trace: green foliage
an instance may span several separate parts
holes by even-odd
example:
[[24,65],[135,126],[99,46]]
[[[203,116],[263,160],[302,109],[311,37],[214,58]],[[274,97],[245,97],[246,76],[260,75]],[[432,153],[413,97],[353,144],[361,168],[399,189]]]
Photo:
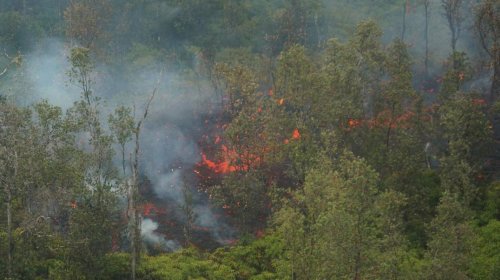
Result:
[[[205,125],[218,118],[217,126],[192,129],[184,114],[168,114],[182,125],[183,132],[206,136],[216,129],[221,151],[217,155],[229,168],[217,173],[216,186],[207,186],[208,196],[234,218],[230,220],[243,236],[236,246],[222,247],[210,253],[191,249],[155,256],[144,256],[138,272],[139,279],[498,279],[500,194],[492,138],[498,104],[489,104],[478,82],[490,71],[476,52],[476,41],[458,46],[469,52],[453,52],[440,69],[429,69],[424,78],[419,71],[419,36],[386,44],[399,31],[402,11],[407,18],[420,18],[422,1],[374,0],[369,6],[363,1],[256,0],[252,1],[218,0],[82,0],[0,0],[1,90],[0,109],[0,277],[26,279],[128,279],[130,256],[114,246],[124,241],[126,218],[119,206],[127,164],[126,146],[135,132],[133,110],[125,105],[106,111],[102,97],[109,95],[121,104],[144,91],[143,86],[158,68],[167,69],[168,93],[153,102],[176,103],[178,97],[207,113]],[[44,101],[25,107],[7,102],[13,99],[29,104],[24,92],[39,92],[27,86],[35,73],[23,67],[15,71],[12,66],[21,64],[24,53],[29,63],[45,56],[30,53],[41,38],[62,38],[71,45],[82,45],[69,51],[69,82],[81,90],[81,97],[67,112]],[[499,69],[495,1],[485,0],[478,4],[476,23],[481,43],[489,56],[493,75],[490,100],[495,100]],[[185,192],[187,220],[192,224],[197,195]],[[439,46],[433,45],[426,65],[440,65]],[[121,148],[121,177],[114,164],[114,146]],[[440,87],[436,98],[419,90],[434,90]],[[431,6],[431,17],[442,12],[437,5]],[[113,112],[104,125],[102,112]],[[457,13],[458,19],[470,21],[469,15]],[[419,25],[407,29],[421,34]],[[265,237],[252,239],[265,231]]]
[[236,279],[276,279],[275,267],[283,255],[283,242],[276,234],[270,234],[261,239],[255,240],[247,244],[241,244],[231,248],[221,248],[216,250],[209,258],[213,260],[230,267],[235,273]]
[[428,265],[425,271],[426,278],[437,279],[468,279],[468,270],[471,258],[471,253],[474,237],[474,233],[470,224],[470,216],[469,211],[458,199],[457,195],[449,192],[445,192],[442,197],[440,203],[437,208],[437,214],[429,225],[429,238],[427,255]]
[[446,63],[447,70],[443,79],[439,97],[443,102],[452,97],[461,90],[462,87],[465,82],[470,79],[471,73],[470,64],[466,53],[462,52],[453,52],[448,59]]
[[474,242],[473,256],[470,270],[471,274],[474,279],[496,279],[500,277],[500,269],[497,264],[500,263],[500,237],[498,233],[500,232],[500,222],[497,220],[490,220],[488,224],[481,228],[477,229],[478,234],[477,238]]
[[191,249],[185,249],[185,250],[172,254],[153,257],[144,257],[138,271],[138,279],[150,280],[171,279],[218,279],[227,280],[236,279],[234,272],[227,266],[223,264],[219,264],[213,261],[205,259],[197,252]]
[[448,143],[448,148],[447,152],[442,159],[442,168],[441,177],[444,188],[459,194],[461,199],[463,199],[467,204],[473,202],[477,197],[478,191],[475,187],[473,176],[481,171],[482,160],[489,151],[489,140],[491,136],[491,128],[488,120],[480,105],[477,101],[474,96],[466,95],[457,95],[456,97],[448,101],[440,108],[441,114],[441,123],[443,130],[443,137]]
[[481,218],[481,221],[489,221],[493,219],[500,220],[500,185],[498,182],[494,182],[487,187],[483,198],[482,199],[483,203],[483,207],[480,218]]
[[307,175],[304,189],[296,192],[280,211],[276,213],[275,219],[280,235],[285,240],[286,256],[289,261],[286,275],[295,275],[296,279],[305,279],[326,278],[331,279],[351,277],[374,277],[374,271],[379,270],[380,276],[385,279],[397,279],[401,273],[400,261],[405,254],[405,239],[402,233],[402,219],[392,207],[399,208],[403,200],[399,194],[389,193],[378,196],[377,185],[378,177],[375,171],[362,160],[347,153],[339,159],[337,170],[332,172],[332,164],[322,160],[317,168],[312,169]]

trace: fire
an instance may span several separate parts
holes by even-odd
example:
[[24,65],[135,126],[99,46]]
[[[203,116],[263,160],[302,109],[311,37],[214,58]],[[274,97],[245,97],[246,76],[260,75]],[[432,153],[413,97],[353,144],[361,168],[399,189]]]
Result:
[[201,164],[207,167],[216,173],[223,174],[238,171],[248,171],[250,166],[254,166],[260,164],[260,157],[251,154],[247,152],[240,154],[235,150],[227,148],[228,147],[222,144],[221,156],[222,160],[217,162],[211,160],[207,158],[206,154],[203,153],[201,154],[202,158]]
[[357,119],[349,119],[347,123],[350,126],[348,127],[354,128],[359,126],[360,124],[361,126],[361,121]]
[[142,211],[144,216],[149,216],[153,214],[157,214],[164,213],[165,211],[157,207],[152,203],[147,203],[142,206]]
[[285,100],[283,99],[285,98],[282,98],[278,100],[278,104],[281,105],[283,105]]
[[477,98],[478,99],[473,99],[472,102],[474,105],[484,105],[486,104],[486,100],[485,99]]
[[458,75],[458,77],[460,81],[464,80],[465,74],[462,72],[461,71]]
[[[300,139],[301,137],[301,135],[298,129],[299,128],[295,128],[292,133],[291,138],[291,139],[296,140]],[[288,144],[290,143],[290,139],[284,139],[283,142],[284,144]]]

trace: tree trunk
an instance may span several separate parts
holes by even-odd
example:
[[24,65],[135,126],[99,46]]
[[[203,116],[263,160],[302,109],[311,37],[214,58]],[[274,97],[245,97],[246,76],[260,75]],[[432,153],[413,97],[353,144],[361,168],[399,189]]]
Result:
[[456,44],[457,40],[456,33],[454,28],[451,29],[452,35],[451,45],[453,53],[455,53],[456,49]]
[[361,274],[360,276],[361,264],[361,252],[358,250],[356,254],[355,260],[354,275],[354,276],[353,280],[360,280]]
[[494,64],[494,69],[492,81],[492,85],[490,91],[490,96],[491,104],[492,104],[497,101],[498,96],[500,93],[500,55],[497,55],[497,59],[493,62]]
[[406,26],[406,20],[407,8],[408,2],[406,1],[403,7],[403,15],[402,30],[401,39],[403,42],[405,38]]
[[429,47],[428,42],[429,44],[428,37],[429,17],[429,6],[430,2],[429,1],[425,1],[424,5],[425,11],[425,31],[424,35],[425,43],[425,59],[424,61],[425,73],[426,79],[428,76],[428,72],[429,52]]
[[7,211],[6,209],[7,219],[7,238],[8,246],[7,271],[7,275],[8,279],[12,279],[12,273],[13,247],[12,226],[12,208],[11,210],[12,204],[12,196],[11,189],[9,185],[7,185],[6,188],[7,201],[6,203]]
[[136,179],[134,177],[132,181],[128,185],[129,213],[129,217],[131,236],[131,279],[134,280],[136,279],[136,269],[138,262],[139,253],[139,248],[140,244],[138,244],[138,231],[140,235],[140,231],[138,229],[138,217],[136,209],[136,190],[135,192],[136,187],[135,183]]
[[132,182],[128,184],[129,190],[128,194],[129,198],[129,214],[132,234],[131,241],[132,258],[131,259],[131,279],[136,280],[136,268],[140,260],[140,248],[141,244],[140,227],[140,219],[136,205],[139,194],[139,179],[138,162],[140,147],[140,143],[139,138],[142,125],[148,114],[149,108],[158,88],[163,73],[162,71],[151,96],[146,105],[143,117],[137,123],[135,130],[135,145],[133,162],[131,158]]

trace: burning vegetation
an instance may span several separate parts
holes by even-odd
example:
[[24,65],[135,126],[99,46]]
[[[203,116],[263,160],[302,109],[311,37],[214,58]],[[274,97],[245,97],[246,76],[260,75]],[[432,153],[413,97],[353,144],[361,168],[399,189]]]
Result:
[[499,247],[500,210],[500,67],[499,4],[496,0],[366,1],[289,0],[280,1],[192,0],[43,0],[4,0],[0,2],[0,206],[0,278],[17,279],[497,279],[500,255],[490,249]]

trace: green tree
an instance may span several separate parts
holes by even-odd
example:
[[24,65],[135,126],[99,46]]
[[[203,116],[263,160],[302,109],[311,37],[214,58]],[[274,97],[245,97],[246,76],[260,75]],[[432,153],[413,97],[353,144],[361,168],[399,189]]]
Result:
[[447,143],[447,149],[441,159],[442,165],[441,178],[444,189],[459,195],[460,199],[467,205],[475,200],[478,193],[475,187],[474,176],[481,171],[484,156],[488,154],[491,131],[488,120],[482,108],[484,104],[478,103],[478,99],[471,95],[459,95],[454,98],[443,105],[440,109],[440,121],[442,129],[442,135]]
[[29,110],[18,109],[14,106],[2,102],[0,105],[0,123],[2,124],[1,133],[2,133],[0,151],[1,158],[0,162],[2,171],[0,177],[3,188],[5,204],[6,230],[7,236],[6,273],[5,277],[12,280],[15,276],[14,267],[14,231],[18,226],[18,221],[13,221],[14,213],[14,204],[20,202],[19,200],[23,191],[24,184],[22,175],[25,175],[26,168],[24,160],[26,159],[28,150],[23,148],[29,143],[30,115]]
[[126,158],[125,153],[126,149],[126,145],[132,138],[134,127],[134,120],[132,116],[132,112],[131,108],[121,106],[116,108],[114,114],[110,114],[108,121],[110,125],[110,128],[117,142],[120,146],[123,176],[126,172]]
[[[404,239],[399,228],[401,224],[399,209],[388,209],[389,205],[401,205],[401,199],[398,195],[388,194],[379,197],[377,189],[378,175],[364,160],[355,157],[347,151],[336,164],[338,170],[334,171],[332,164],[327,161],[319,161],[317,167],[310,170],[306,178],[304,189],[294,192],[291,198],[275,216],[278,231],[285,242],[286,256],[289,261],[286,271],[288,271],[287,279],[337,279],[346,278],[359,279],[375,277],[375,271],[380,271],[381,277],[396,278],[401,274],[400,263],[393,258],[394,254],[402,257],[404,250]],[[391,200],[379,203],[379,199]],[[377,262],[382,260],[379,269]]]
[[439,205],[437,208],[437,215],[429,225],[429,232],[430,240],[428,244],[428,250],[426,254],[426,260],[429,262],[425,272],[425,278],[430,279],[469,279],[468,272],[469,265],[471,258],[472,242],[474,238],[474,233],[470,225],[470,214],[465,206],[459,201],[457,196],[450,192],[445,192],[442,197]]
[[470,268],[472,278],[477,279],[497,279],[500,275],[500,269],[497,264],[500,262],[500,235],[498,234],[500,230],[500,222],[497,220],[490,220],[488,224],[483,227],[477,229],[477,233],[478,235],[476,240],[474,240],[473,247],[474,245],[472,262]]
[[[81,97],[69,111],[68,119],[77,126],[84,141],[88,141],[88,151],[86,159],[84,184],[77,194],[77,199],[81,205],[75,208],[74,212],[70,219],[69,235],[72,240],[73,250],[69,251],[68,260],[83,272],[88,272],[87,277],[92,278],[97,277],[103,268],[101,260],[111,247],[111,230],[114,228],[116,209],[117,173],[112,161],[114,153],[112,148],[113,140],[101,126],[99,106],[100,98],[93,93],[93,65],[89,49],[83,48],[73,48],[71,52],[70,60],[72,67],[69,73],[70,80],[81,89]],[[86,238],[89,233],[92,238]],[[81,254],[73,254],[77,251]]]

